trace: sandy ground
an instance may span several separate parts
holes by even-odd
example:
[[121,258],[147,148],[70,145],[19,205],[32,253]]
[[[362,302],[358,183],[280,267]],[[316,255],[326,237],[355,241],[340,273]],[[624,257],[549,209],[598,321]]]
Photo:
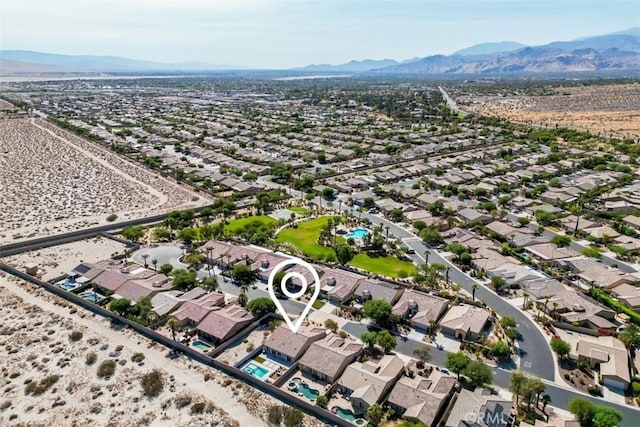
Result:
[[[108,321],[76,307],[32,285],[3,274],[0,278],[0,303],[4,309],[0,313],[0,356],[1,360],[0,425],[59,426],[243,426],[259,427],[265,426],[266,409],[272,405],[281,403],[270,397],[217,371],[182,357],[175,360],[167,359],[168,350],[128,329],[118,330],[111,328]],[[154,398],[144,398],[139,378],[154,369],[160,369],[164,382],[162,394]],[[25,394],[26,381],[39,381],[51,375],[59,375],[58,381],[41,395]],[[97,378],[97,367],[107,358],[117,361],[115,373],[110,379]],[[204,403],[204,413],[192,415],[191,406],[196,403]],[[80,331],[83,335],[79,341],[73,343],[68,336],[73,331]],[[320,422],[306,415],[304,426],[321,426]],[[88,353],[95,353],[97,357],[95,364],[87,366],[86,359]],[[134,363],[130,357],[141,352],[145,357],[141,363]]]
[[640,84],[591,85],[572,87],[562,87],[554,88],[555,93],[551,95],[529,96],[525,95],[477,96],[470,99],[466,99],[462,108],[484,114],[505,117],[518,122],[550,126],[563,126],[609,136],[639,138],[640,134]]
[[11,266],[24,271],[24,267],[28,264],[32,263],[37,265],[39,270],[39,277],[43,280],[47,281],[68,273],[79,264],[83,262],[92,263],[110,258],[115,253],[124,253],[125,245],[117,241],[101,237],[97,237],[92,239],[79,241],[24,253],[5,258],[1,261]]
[[38,236],[44,236],[87,227],[96,224],[106,224],[108,215],[116,214],[119,220],[141,217],[180,208],[194,207],[208,203],[208,199],[203,196],[157,175],[95,144],[77,137],[44,121],[36,119],[2,119],[0,123],[0,188],[5,189],[0,207],[0,243]]

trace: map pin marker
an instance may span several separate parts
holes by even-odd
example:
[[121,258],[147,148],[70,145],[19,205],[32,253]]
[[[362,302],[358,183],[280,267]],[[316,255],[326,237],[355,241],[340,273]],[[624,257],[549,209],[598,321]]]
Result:
[[[268,290],[271,298],[292,332],[296,334],[320,293],[320,279],[318,273],[312,265],[302,260],[296,259],[288,259],[281,262],[274,267],[268,278]],[[309,286],[306,279],[301,273],[293,271],[287,272],[283,277],[281,283],[274,284],[276,274],[281,271],[290,266],[297,266],[303,267],[311,272],[314,280],[314,286],[313,293],[305,307],[297,320],[294,324],[289,315],[284,309],[281,302],[276,296],[274,286],[280,286],[282,293],[291,299],[297,299],[304,295]],[[302,285],[300,290],[296,292],[292,292],[287,289],[286,283],[293,278],[298,279]]]

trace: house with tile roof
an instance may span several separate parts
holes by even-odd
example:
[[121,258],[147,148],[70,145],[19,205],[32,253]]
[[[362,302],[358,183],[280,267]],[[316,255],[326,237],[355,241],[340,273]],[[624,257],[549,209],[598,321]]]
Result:
[[315,380],[328,384],[332,384],[337,380],[347,367],[351,363],[362,353],[363,345],[350,338],[343,338],[333,333],[320,340],[313,342],[309,348],[300,359],[299,366],[302,373],[309,376]]
[[230,304],[224,307],[213,309],[198,324],[196,329],[200,338],[212,343],[216,345],[229,339],[245,327],[249,325],[254,319],[254,315],[243,307],[237,304]]
[[405,376],[400,378],[391,391],[386,402],[404,419],[415,422],[420,422],[429,427],[434,427],[439,421],[447,407],[455,391],[457,381],[455,377],[443,373],[437,370],[432,370],[428,377],[417,375],[413,378]]
[[315,341],[325,338],[326,334],[326,329],[308,324],[303,324],[294,334],[287,325],[282,324],[275,329],[269,336],[263,347],[264,354],[277,360],[285,362],[289,364],[296,362],[311,345]]
[[439,322],[440,328],[443,333],[451,335],[458,339],[475,341],[480,337],[489,323],[489,319],[490,315],[488,311],[479,307],[467,304],[452,306]]
[[401,359],[394,355],[385,355],[379,359],[370,359],[364,362],[354,362],[348,366],[338,380],[335,389],[339,391],[343,396],[348,396],[355,414],[362,414],[372,405],[381,402],[396,381],[404,371],[404,363]]

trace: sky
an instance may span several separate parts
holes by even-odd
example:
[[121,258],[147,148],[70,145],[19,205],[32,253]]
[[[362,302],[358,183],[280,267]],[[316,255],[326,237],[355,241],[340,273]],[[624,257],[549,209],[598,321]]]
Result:
[[353,60],[390,58],[400,60],[437,54],[447,54],[478,43],[509,40],[534,45],[618,31],[640,25],[640,0],[280,0],[0,0],[0,48],[41,51],[50,53],[110,55],[164,62],[196,61],[256,68],[285,68],[324,63],[338,64]]

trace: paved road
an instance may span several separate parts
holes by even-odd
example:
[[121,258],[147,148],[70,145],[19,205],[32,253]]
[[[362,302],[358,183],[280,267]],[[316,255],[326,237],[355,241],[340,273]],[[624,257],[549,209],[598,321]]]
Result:
[[[515,317],[522,339],[519,344],[522,353],[520,368],[524,371],[553,382],[555,376],[554,357],[544,336],[528,317],[515,307],[478,282],[463,273],[453,265],[439,255],[434,251],[430,250],[429,263],[440,263],[450,267],[449,279],[471,293],[473,284],[478,283],[479,285],[476,291],[476,298],[484,301],[499,314]],[[373,223],[378,225],[382,223],[389,228],[390,233],[403,239],[406,244],[417,252],[412,257],[415,262],[424,262],[423,254],[428,249],[424,243],[412,233],[381,217],[362,212],[362,216],[370,219]]]
[[[610,266],[615,264],[621,270],[629,273],[633,273],[638,271],[637,267],[633,265],[620,260],[613,256],[606,254],[601,254],[600,260],[605,264]],[[579,253],[587,246],[572,240],[570,244],[569,248]],[[564,235],[545,228],[542,235],[550,239],[559,235]],[[528,226],[532,230],[537,231],[539,225],[535,221],[531,221]],[[517,222],[518,216],[512,213],[507,213],[506,217],[512,221]]]
[[[602,398],[597,398],[587,395],[583,395],[571,389],[558,386],[549,381],[545,381],[546,387],[544,394],[549,394],[552,399],[552,405],[558,407],[566,409],[569,401],[573,398],[578,396],[587,398],[596,404],[612,406],[621,412],[624,418],[619,427],[632,427],[636,426],[636,421],[640,414],[640,410],[607,401]],[[493,376],[493,384],[499,388],[508,389],[513,367],[508,366],[504,367],[497,366],[492,368]],[[423,347],[425,343],[408,338],[405,340],[398,336],[395,352],[411,357],[413,357],[413,349]],[[428,363],[441,367],[445,366],[447,352],[443,350],[439,350],[434,346],[430,345],[431,349],[429,356]],[[342,328],[351,335],[358,337],[369,329],[366,325],[350,322]]]

